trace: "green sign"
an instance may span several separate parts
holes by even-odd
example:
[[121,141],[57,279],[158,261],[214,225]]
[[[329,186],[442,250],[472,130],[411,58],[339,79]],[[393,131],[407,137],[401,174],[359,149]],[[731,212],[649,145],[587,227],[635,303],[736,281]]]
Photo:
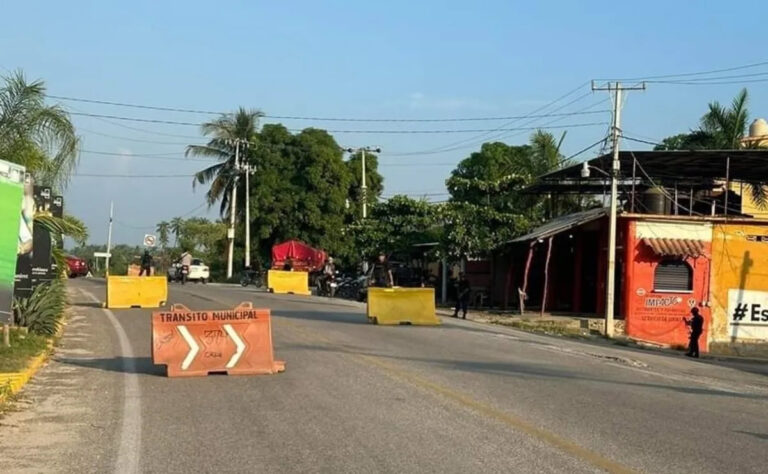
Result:
[[19,226],[21,214],[25,168],[18,165],[0,160],[0,224],[0,275],[0,322],[9,323],[12,319],[12,303],[19,237]]

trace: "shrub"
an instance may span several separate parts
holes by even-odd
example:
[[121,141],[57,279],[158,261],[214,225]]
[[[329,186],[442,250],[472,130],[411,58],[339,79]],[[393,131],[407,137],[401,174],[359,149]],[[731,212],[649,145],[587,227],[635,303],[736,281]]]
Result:
[[14,311],[18,325],[27,327],[31,332],[41,335],[54,335],[59,327],[61,318],[67,303],[66,292],[63,282],[59,279],[39,285],[28,298],[19,298],[14,301]]

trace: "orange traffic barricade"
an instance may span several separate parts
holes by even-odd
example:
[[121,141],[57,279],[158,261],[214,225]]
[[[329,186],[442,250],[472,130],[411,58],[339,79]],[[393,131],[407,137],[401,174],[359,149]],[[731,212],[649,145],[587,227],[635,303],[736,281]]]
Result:
[[234,309],[194,311],[180,305],[173,305],[170,311],[154,311],[152,318],[152,357],[154,365],[167,365],[168,377],[191,376],[204,376],[210,373],[225,373],[232,375],[273,374],[284,371],[286,363],[274,359],[271,332],[271,318],[269,309],[254,309],[250,303],[242,303]]

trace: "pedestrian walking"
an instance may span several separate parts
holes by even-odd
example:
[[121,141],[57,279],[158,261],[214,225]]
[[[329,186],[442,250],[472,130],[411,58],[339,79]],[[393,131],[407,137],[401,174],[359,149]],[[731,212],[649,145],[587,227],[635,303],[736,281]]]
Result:
[[145,249],[144,253],[141,258],[139,276],[143,276],[145,273],[147,276],[151,276],[151,269],[153,261],[153,258],[150,253],[148,249]]
[[688,350],[685,355],[689,357],[699,358],[699,339],[703,331],[703,326],[704,320],[700,313],[699,309],[696,307],[691,308],[691,319],[684,319],[686,324],[690,329],[690,337]]
[[459,279],[457,282],[457,300],[455,310],[453,317],[457,318],[460,310],[462,311],[462,319],[466,319],[471,290],[470,284],[464,272],[459,274]]

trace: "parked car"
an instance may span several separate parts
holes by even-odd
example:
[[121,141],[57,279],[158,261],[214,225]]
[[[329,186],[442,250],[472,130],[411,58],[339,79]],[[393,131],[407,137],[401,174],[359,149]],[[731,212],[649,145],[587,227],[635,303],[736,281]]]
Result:
[[[204,264],[202,260],[198,259],[193,259],[188,271],[187,280],[190,281],[200,282],[204,284],[210,281],[210,270],[208,266]],[[180,263],[174,263],[168,268],[167,278],[169,282],[181,281],[181,269],[182,267]]]
[[86,261],[78,257],[69,255],[71,256],[65,256],[66,260],[68,269],[68,276],[71,278],[75,278],[79,276],[86,276],[89,272],[88,263],[87,265]]

